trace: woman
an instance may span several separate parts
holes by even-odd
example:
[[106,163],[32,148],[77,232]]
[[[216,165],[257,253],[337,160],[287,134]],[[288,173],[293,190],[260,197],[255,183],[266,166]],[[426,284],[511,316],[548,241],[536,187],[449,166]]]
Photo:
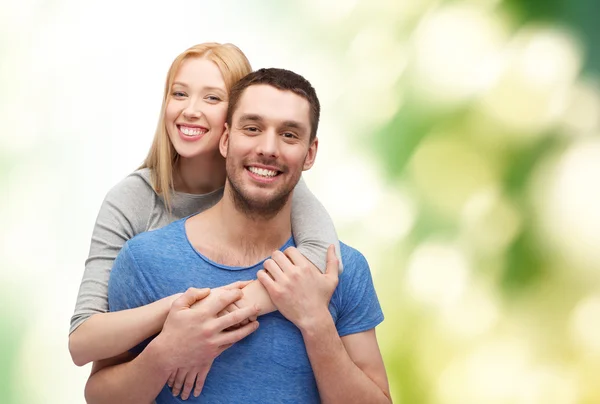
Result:
[[[194,46],[181,54],[174,60],[168,72],[160,117],[152,146],[143,165],[108,192],[100,210],[93,233],[90,251],[71,324],[69,346],[73,361],[80,366],[89,362],[117,356],[160,331],[175,295],[136,309],[108,313],[107,285],[113,261],[125,242],[139,233],[159,228],[173,221],[211,207],[221,198],[225,177],[225,162],[218,149],[219,139],[223,133],[227,107],[227,94],[232,85],[252,70],[248,60],[238,48],[230,44],[207,43]],[[333,243],[339,249],[336,233],[328,214],[301,180],[293,195],[292,227],[298,249],[320,269],[324,271],[327,246]],[[274,310],[271,302],[267,308],[264,300],[265,292],[259,281],[233,286],[244,287],[244,302],[259,302],[262,314]],[[168,384],[176,383],[172,391],[177,394],[184,381],[173,376]]]

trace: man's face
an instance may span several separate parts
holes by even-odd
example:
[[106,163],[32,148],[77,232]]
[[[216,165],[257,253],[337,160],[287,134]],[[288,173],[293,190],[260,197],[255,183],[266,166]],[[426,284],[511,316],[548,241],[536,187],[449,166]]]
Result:
[[268,85],[249,86],[241,96],[232,117],[231,127],[227,127],[221,140],[220,149],[226,160],[227,177],[236,206],[247,212],[267,216],[275,215],[284,206],[297,183],[303,170],[309,169],[314,162],[318,144],[316,139],[310,144],[310,135],[309,102],[304,98],[290,91],[282,91]]

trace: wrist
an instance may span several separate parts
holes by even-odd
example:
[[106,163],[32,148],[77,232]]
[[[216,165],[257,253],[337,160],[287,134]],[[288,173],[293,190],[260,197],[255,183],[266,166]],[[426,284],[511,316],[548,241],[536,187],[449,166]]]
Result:
[[335,328],[335,323],[334,325],[333,319],[328,309],[325,308],[315,313],[312,313],[304,319],[297,325],[304,337],[315,337],[328,330],[332,327]]
[[173,362],[171,356],[168,351],[166,341],[161,337],[162,333],[153,339],[141,353],[138,358],[143,357],[146,365],[167,378],[178,368]]

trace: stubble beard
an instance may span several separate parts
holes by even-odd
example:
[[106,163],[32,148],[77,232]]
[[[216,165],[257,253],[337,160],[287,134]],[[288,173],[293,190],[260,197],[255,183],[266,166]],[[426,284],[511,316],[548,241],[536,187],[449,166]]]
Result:
[[[227,158],[227,177],[230,187],[230,197],[233,202],[236,209],[243,214],[253,220],[266,220],[271,219],[277,215],[283,208],[286,204],[299,178],[295,181],[292,181],[293,186],[282,185],[280,189],[274,194],[266,198],[254,198],[248,194],[242,185],[241,175],[236,175],[236,167],[233,167],[233,163]],[[243,167],[239,170],[245,170],[244,166],[237,165]]]

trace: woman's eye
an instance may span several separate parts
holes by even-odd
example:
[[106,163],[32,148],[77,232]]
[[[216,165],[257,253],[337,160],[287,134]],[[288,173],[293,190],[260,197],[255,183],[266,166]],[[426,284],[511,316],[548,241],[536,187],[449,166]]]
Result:
[[210,101],[217,102],[222,101],[220,100],[222,99],[217,96],[210,95],[205,98],[209,100]]
[[175,91],[171,94],[175,97],[184,97],[187,95],[183,92],[179,91]]

